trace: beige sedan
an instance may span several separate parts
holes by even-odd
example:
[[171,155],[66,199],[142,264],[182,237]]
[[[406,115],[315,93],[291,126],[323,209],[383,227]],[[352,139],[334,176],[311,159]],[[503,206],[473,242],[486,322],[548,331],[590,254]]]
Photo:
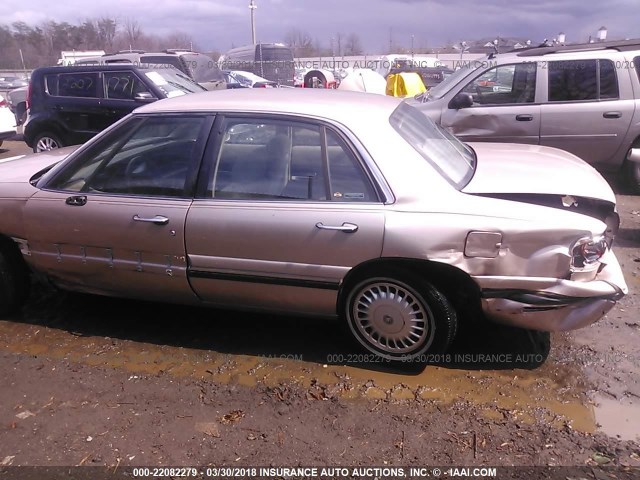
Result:
[[619,224],[613,191],[596,171],[573,155],[548,147],[501,144],[464,144],[440,128],[417,109],[394,98],[359,93],[330,91],[242,89],[198,94],[159,101],[139,109],[75,151],[63,149],[13,160],[0,165],[0,314],[19,308],[26,299],[32,272],[64,289],[112,296],[293,314],[343,318],[360,344],[373,353],[390,360],[421,360],[425,354],[446,350],[460,326],[487,319],[525,328],[548,331],[578,328],[598,320],[628,291],[619,265],[610,247]]

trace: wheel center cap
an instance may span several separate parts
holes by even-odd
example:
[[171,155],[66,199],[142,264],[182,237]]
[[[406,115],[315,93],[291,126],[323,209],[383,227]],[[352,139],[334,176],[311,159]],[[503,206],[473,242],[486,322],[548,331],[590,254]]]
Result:
[[405,324],[403,316],[395,309],[388,306],[380,306],[375,311],[373,317],[373,322],[380,332],[386,335],[393,335],[399,333],[404,328]]

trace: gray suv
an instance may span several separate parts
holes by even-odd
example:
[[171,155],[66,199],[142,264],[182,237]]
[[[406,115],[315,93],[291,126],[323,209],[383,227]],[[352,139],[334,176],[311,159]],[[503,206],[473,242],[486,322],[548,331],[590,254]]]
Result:
[[636,194],[640,192],[640,40],[632,40],[591,44],[528,48],[463,63],[454,74],[424,94],[408,100],[465,142],[479,141],[521,143],[556,147],[574,154],[602,171],[621,172]]

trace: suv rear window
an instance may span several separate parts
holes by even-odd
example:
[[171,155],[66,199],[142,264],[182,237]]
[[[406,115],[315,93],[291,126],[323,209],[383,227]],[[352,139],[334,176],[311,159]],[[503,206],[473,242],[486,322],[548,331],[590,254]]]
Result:
[[618,84],[615,67],[611,60],[604,60],[587,59],[583,60],[559,61],[549,62],[549,101],[583,101],[605,99],[615,99],[619,98]]

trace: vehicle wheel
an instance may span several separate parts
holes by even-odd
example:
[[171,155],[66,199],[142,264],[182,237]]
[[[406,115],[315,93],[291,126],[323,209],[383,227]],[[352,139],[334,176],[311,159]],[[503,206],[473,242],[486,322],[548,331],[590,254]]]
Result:
[[30,280],[29,271],[19,253],[15,251],[7,246],[0,243],[0,315],[6,315],[20,308],[26,301],[28,297],[30,286]]
[[622,170],[623,178],[628,188],[632,194],[640,195],[640,162],[635,162],[626,160]]
[[349,292],[344,307],[344,315],[351,332],[361,345],[371,352],[390,360],[418,360],[425,353],[444,352],[453,340],[457,330],[457,319],[455,311],[446,297],[431,284],[410,273],[398,270],[389,275],[370,278],[356,284]]
[[34,153],[37,153],[63,147],[64,146],[62,142],[58,136],[52,133],[48,132],[43,132],[36,136],[33,149]]

